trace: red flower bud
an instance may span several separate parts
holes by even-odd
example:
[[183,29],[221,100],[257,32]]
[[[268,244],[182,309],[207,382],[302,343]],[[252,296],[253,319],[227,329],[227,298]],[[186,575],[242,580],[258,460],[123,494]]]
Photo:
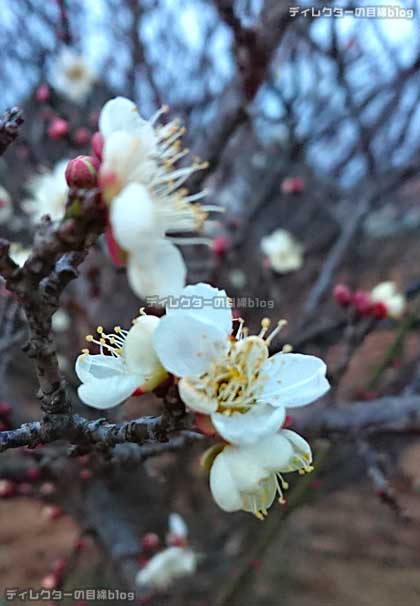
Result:
[[304,188],[304,180],[300,177],[290,177],[285,179],[284,179],[281,185],[281,189],[282,193],[287,194],[294,194],[301,193]]
[[81,127],[75,130],[73,137],[73,141],[76,145],[81,146],[87,145],[89,142],[91,138],[91,132],[85,127]]
[[337,305],[344,307],[349,306],[352,301],[352,294],[350,290],[346,285],[342,284],[337,284],[333,291],[333,296]]
[[388,315],[388,311],[387,307],[384,303],[379,301],[374,303],[373,306],[372,312],[375,317],[376,318],[380,320],[386,318]]
[[213,250],[214,254],[218,257],[221,257],[225,255],[228,250],[230,245],[229,241],[225,236],[221,235],[220,234],[213,242]]
[[37,102],[43,103],[48,101],[50,97],[50,92],[49,88],[47,84],[41,84],[37,89],[35,94]]
[[354,293],[353,298],[353,304],[360,315],[370,315],[372,312],[372,303],[370,299],[369,294],[361,290],[359,290]]
[[102,155],[103,151],[104,141],[102,134],[98,131],[93,134],[93,135],[91,139],[91,146],[93,154],[100,160],[102,160]]
[[32,482],[35,482],[39,480],[42,474],[40,469],[36,467],[31,467],[33,468],[29,468],[26,472],[25,475],[28,480]]
[[92,156],[83,156],[81,155],[70,161],[67,166],[65,173],[65,177],[68,185],[71,187],[87,189],[95,187],[97,184],[97,172],[99,167],[99,163],[98,159]]
[[50,123],[47,133],[49,138],[53,140],[57,140],[63,138],[68,134],[69,130],[69,125],[67,121],[62,119],[58,117],[54,117]]

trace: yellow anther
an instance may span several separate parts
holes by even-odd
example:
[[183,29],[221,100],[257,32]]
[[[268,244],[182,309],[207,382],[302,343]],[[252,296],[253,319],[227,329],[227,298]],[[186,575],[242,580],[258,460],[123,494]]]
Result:
[[141,307],[139,311],[139,314],[142,316],[147,315],[145,311],[145,307]]
[[266,317],[261,320],[261,324],[262,328],[267,329],[270,327],[271,323],[271,319]]
[[101,338],[100,340],[100,344],[103,345],[107,344],[106,343],[106,339],[105,338]]
[[86,341],[91,342],[92,342],[94,338],[93,339],[93,335],[87,335],[86,337]]
[[97,329],[96,328],[98,334],[102,334],[103,332],[103,328],[102,326],[98,326]]
[[282,348],[282,353],[291,353],[293,350],[293,348],[291,344],[285,344]]
[[85,348],[81,350],[81,353],[83,354],[87,354],[91,353],[89,351],[89,349]]
[[115,326],[114,328],[114,332],[117,334],[119,334],[121,331],[121,327],[119,326]]

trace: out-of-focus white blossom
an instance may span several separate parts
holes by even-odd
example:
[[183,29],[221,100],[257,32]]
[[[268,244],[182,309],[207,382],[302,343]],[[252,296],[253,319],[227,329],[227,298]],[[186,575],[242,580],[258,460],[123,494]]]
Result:
[[324,362],[315,356],[287,353],[279,353],[269,358],[268,346],[285,322],[281,322],[267,338],[266,336],[270,323],[268,319],[263,320],[259,336],[245,336],[241,322],[235,338],[231,337],[233,318],[226,292],[202,283],[185,287],[181,294],[184,305],[180,308],[168,307],[153,336],[155,349],[165,369],[181,378],[179,385],[179,391],[182,399],[191,410],[210,416],[214,428],[227,442],[240,445],[254,444],[266,436],[277,431],[284,421],[286,408],[306,405],[324,395],[329,388]]
[[25,263],[31,253],[31,250],[22,246],[21,244],[17,243],[11,243],[9,250],[9,255],[14,262],[21,266]]
[[57,57],[51,69],[51,83],[57,91],[70,100],[79,104],[84,101],[92,90],[96,76],[93,70],[88,65],[84,57],[69,48],[64,48]]
[[153,556],[139,572],[136,577],[136,584],[140,587],[145,587],[157,590],[162,590],[167,588],[178,579],[182,577],[195,574],[197,566],[197,556],[191,549],[173,546],[165,549]]
[[283,229],[277,229],[269,235],[262,238],[261,243],[261,250],[266,255],[273,270],[278,273],[288,273],[300,269],[303,263],[303,248],[289,232]]
[[4,224],[8,222],[12,218],[13,214],[13,210],[12,201],[10,195],[6,189],[0,185],[0,224]]
[[386,307],[388,316],[397,319],[401,317],[405,310],[407,302],[405,297],[398,289],[395,283],[391,281],[386,281],[379,284],[371,291],[370,296],[371,300],[375,303],[383,303]]
[[194,574],[196,570],[198,561],[197,554],[187,545],[188,528],[183,518],[178,513],[173,513],[169,515],[167,541],[168,547],[164,549],[152,557],[138,573],[136,579],[136,584],[140,587],[146,587],[152,590],[161,590],[166,589],[179,578]]
[[116,406],[134,394],[140,394],[152,390],[165,379],[167,375],[155,353],[152,342],[152,336],[159,322],[159,318],[151,315],[142,315],[134,321],[132,328],[128,331],[124,331],[118,326],[114,328],[114,333],[106,334],[102,327],[98,327],[98,340],[88,334],[87,341],[98,345],[101,353],[92,355],[86,350],[77,358],[75,370],[78,377],[83,383],[78,390],[79,397],[85,403],[95,408],[104,409]]
[[265,438],[250,446],[227,446],[216,457],[210,470],[210,486],[212,494],[217,504],[224,510],[230,512],[241,510],[253,513],[257,517],[262,519],[278,494],[280,503],[285,503],[283,493],[288,487],[281,473],[296,471],[303,473],[312,471],[312,453],[309,445],[301,436],[289,430],[282,430]]
[[69,315],[64,309],[58,309],[53,315],[51,320],[52,322],[52,327],[54,331],[59,332],[65,332],[70,328],[71,324],[71,320]]
[[31,215],[33,222],[37,222],[43,215],[49,215],[53,221],[63,218],[69,189],[66,182],[65,175],[68,160],[62,160],[56,164],[52,171],[45,172],[32,178],[28,184],[28,188],[31,193],[31,199],[24,202],[24,210]]

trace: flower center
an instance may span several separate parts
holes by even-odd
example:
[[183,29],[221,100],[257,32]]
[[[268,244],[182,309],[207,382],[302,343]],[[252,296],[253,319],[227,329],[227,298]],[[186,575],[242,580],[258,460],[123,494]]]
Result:
[[[106,351],[114,357],[121,357],[123,353],[123,348],[128,332],[124,330],[119,326],[114,327],[114,333],[105,334],[102,326],[97,326],[97,332],[99,336],[96,340],[93,335],[87,335],[85,340],[89,343],[93,343],[99,346],[100,354],[104,355]],[[90,353],[88,349],[83,349],[81,353]]]
[[254,387],[262,365],[269,356],[268,346],[285,324],[285,320],[281,320],[269,336],[265,337],[270,325],[270,320],[266,318],[261,322],[262,329],[258,335],[248,336],[243,328],[243,321],[239,319],[240,325],[235,337],[231,337],[229,349],[225,357],[213,363],[212,367],[199,380],[199,387],[212,399],[218,402],[218,412],[229,415],[235,412],[246,413],[256,402]]

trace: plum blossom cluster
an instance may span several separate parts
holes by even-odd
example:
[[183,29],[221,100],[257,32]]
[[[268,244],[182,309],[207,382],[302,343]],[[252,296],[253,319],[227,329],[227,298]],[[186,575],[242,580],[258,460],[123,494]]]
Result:
[[407,306],[407,302],[404,294],[399,291],[395,283],[391,281],[388,281],[377,284],[370,293],[359,289],[353,292],[344,284],[337,284],[334,289],[333,294],[335,300],[338,305],[345,308],[352,308],[361,316],[369,316],[378,319],[391,318],[395,320],[399,319],[404,313]]
[[142,567],[136,577],[136,583],[139,588],[154,591],[162,591],[167,589],[179,578],[192,575],[196,571],[198,560],[197,554],[191,549],[188,543],[188,528],[183,518],[178,513],[173,513],[169,516],[168,529],[166,540],[166,547],[160,548],[159,537],[153,533],[146,534],[143,539],[143,550],[146,556]]
[[178,166],[179,162],[189,151],[182,148],[180,140],[184,130],[175,119],[164,125],[158,122],[168,109],[164,107],[148,122],[140,116],[135,103],[125,98],[119,97],[110,101],[104,106],[99,119],[99,133],[95,147],[100,148],[101,164],[99,175],[99,182],[104,198],[109,205],[109,225],[107,240],[112,257],[118,264],[126,264],[128,281],[134,291],[139,297],[177,295],[186,283],[186,266],[176,244],[208,244],[209,240],[202,237],[185,237],[185,232],[194,233],[202,230],[208,212],[221,210],[217,207],[203,206],[198,203],[205,195],[204,191],[190,195],[184,183],[192,173],[206,167],[206,163],[195,161],[190,165]]
[[324,362],[315,356],[292,353],[287,349],[270,357],[269,346],[286,321],[280,321],[270,333],[270,319],[262,319],[260,334],[250,336],[241,319],[234,321],[226,292],[203,283],[187,286],[181,291],[184,298],[199,299],[205,303],[199,308],[167,308],[164,317],[141,314],[128,332],[116,326],[112,333],[106,334],[101,326],[97,328],[98,336],[88,335],[87,340],[99,347],[99,353],[92,354],[85,349],[76,362],[76,372],[82,384],[79,388],[79,396],[88,405],[103,409],[118,405],[131,395],[138,395],[152,390],[171,374],[178,383],[179,393],[187,408],[195,415],[198,429],[214,437],[218,441],[202,459],[210,474],[210,488],[216,503],[227,512],[245,510],[262,519],[276,497],[283,504],[287,482],[282,475],[294,471],[304,473],[312,471],[312,454],[309,444],[295,432],[284,428],[286,409],[307,405],[324,395],[329,389]]

